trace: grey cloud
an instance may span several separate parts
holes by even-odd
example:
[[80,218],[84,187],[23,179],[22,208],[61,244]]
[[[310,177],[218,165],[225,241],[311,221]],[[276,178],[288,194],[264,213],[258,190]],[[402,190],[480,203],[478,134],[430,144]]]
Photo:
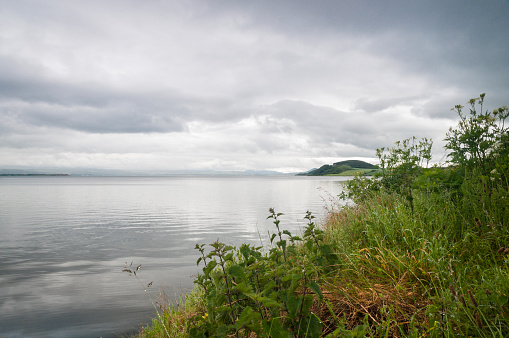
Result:
[[397,106],[397,105],[413,103],[417,98],[417,97],[392,98],[372,99],[364,97],[357,100],[354,106],[354,110],[361,110],[369,113],[382,111],[391,107]]
[[441,135],[434,130],[435,122],[428,118],[423,119],[418,117],[412,118],[402,118],[389,111],[385,114],[374,114],[363,112],[344,112],[328,107],[316,106],[305,102],[287,101],[282,101],[268,107],[267,111],[275,117],[286,117],[295,123],[294,133],[307,136],[314,141],[314,144],[326,145],[331,143],[350,144],[362,149],[373,151],[378,147],[392,145],[395,141],[413,136],[435,138]]
[[[451,107],[483,92],[487,92],[487,109],[508,104],[509,80],[509,2],[496,0],[488,3],[475,1],[331,1],[312,2],[301,0],[288,2],[190,1],[141,2],[132,0],[121,1],[51,2],[21,0],[0,3],[0,128],[3,145],[22,148],[24,136],[36,130],[39,137],[30,144],[44,144],[49,154],[68,138],[85,134],[93,153],[105,151],[93,137],[124,142],[130,138],[143,139],[149,149],[161,146],[161,152],[183,148],[193,157],[209,158],[208,152],[213,149],[227,164],[243,156],[290,156],[298,163],[300,156],[371,156],[376,147],[391,145],[396,140],[413,136],[439,138],[446,125],[456,119]],[[175,147],[168,150],[159,144],[150,145],[155,139],[175,143]],[[85,141],[74,148],[71,141],[65,151],[87,151]],[[210,127],[195,132],[193,124]]]
[[345,34],[351,35],[361,43],[358,47],[377,55],[389,57],[395,61],[403,72],[410,76],[417,73],[428,78],[430,82],[441,83],[467,90],[473,87],[475,91],[494,92],[498,90],[509,91],[509,58],[509,35],[501,33],[509,31],[509,4],[505,1],[481,2],[471,0],[459,2],[427,1],[423,2],[394,1],[384,2],[358,1],[320,1],[320,6],[306,1],[294,1],[290,6],[276,5],[266,2],[252,10],[255,14],[253,25],[260,21],[290,35],[297,31],[304,36],[311,36],[319,40]]
[[[97,91],[97,95],[95,95],[96,90],[79,89],[74,86],[74,91],[67,86],[52,85],[39,87],[32,83],[31,88],[21,85],[23,95],[12,95],[9,100],[12,104],[6,108],[6,104],[0,105],[0,117],[14,119],[19,123],[36,126],[47,126],[71,129],[95,133],[171,132],[184,130],[183,121],[186,110],[185,105],[176,103],[169,99],[164,102],[157,102],[157,98],[153,100],[146,96],[126,93],[122,95],[108,95],[104,92]],[[10,90],[16,90],[16,86],[10,86]]]

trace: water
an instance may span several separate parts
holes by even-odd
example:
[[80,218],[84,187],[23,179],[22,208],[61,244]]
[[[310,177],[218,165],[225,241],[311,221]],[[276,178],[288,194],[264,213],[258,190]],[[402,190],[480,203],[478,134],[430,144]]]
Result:
[[141,323],[148,323],[156,314],[142,287],[135,278],[122,271],[125,262],[143,265],[138,275],[145,284],[153,282],[150,291],[154,300],[161,301],[160,292],[164,291],[172,301],[178,294],[189,292],[193,285],[191,275],[197,273],[196,261],[200,254],[192,248],[198,243],[211,243],[217,239],[229,244],[260,243],[275,226],[267,218],[270,206],[285,214],[281,219],[281,227],[297,234],[306,223],[303,218],[308,209],[319,218],[325,215],[325,207],[334,203],[333,197],[339,194],[344,177],[210,177],[0,177],[0,337],[114,337],[138,330]]

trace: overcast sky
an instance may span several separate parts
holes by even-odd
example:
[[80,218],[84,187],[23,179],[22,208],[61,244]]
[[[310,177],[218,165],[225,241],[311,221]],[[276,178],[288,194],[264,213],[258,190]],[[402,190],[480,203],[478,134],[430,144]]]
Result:
[[435,144],[435,161],[443,161],[442,141],[449,126],[457,124],[457,117],[451,108],[485,92],[488,110],[509,104],[509,2],[468,0],[446,1],[320,1],[134,1],[0,0],[0,168],[45,167],[81,167],[119,169],[198,169],[229,170],[266,169],[290,172],[304,170],[345,159],[362,159],[375,163],[375,149],[412,136],[433,138]]

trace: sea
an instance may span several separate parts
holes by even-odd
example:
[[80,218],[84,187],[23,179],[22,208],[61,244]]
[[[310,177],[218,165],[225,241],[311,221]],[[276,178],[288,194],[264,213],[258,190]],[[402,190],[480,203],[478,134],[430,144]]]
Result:
[[[264,176],[220,176],[120,177],[28,176],[0,177],[0,337],[121,337],[134,333],[155,318],[157,308],[179,303],[193,289],[193,277],[203,269],[195,264],[200,254],[195,248],[196,244],[210,244],[217,240],[234,245],[245,243],[268,247],[268,237],[276,228],[269,217],[269,208],[282,213],[280,227],[300,235],[307,222],[304,217],[309,209],[318,223],[323,222],[328,212],[341,207],[342,203],[337,197],[348,177]],[[122,270],[126,267],[139,267],[136,276]]]

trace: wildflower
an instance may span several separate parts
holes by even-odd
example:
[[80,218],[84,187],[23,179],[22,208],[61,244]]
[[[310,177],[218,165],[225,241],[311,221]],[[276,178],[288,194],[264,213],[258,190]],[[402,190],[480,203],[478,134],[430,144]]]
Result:
[[207,319],[208,317],[208,313],[205,313],[202,317],[203,319]]

